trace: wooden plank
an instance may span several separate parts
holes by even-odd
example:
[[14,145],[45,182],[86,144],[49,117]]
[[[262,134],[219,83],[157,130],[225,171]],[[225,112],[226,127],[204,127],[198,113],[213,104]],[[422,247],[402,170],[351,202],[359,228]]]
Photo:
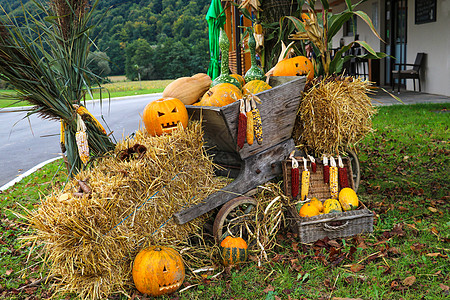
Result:
[[282,174],[282,170],[281,161],[285,160],[289,154],[295,147],[293,139],[289,139],[283,142],[244,160],[242,166],[239,176],[231,183],[219,191],[212,194],[201,203],[174,214],[174,221],[179,224],[184,224],[224,204],[234,198],[240,196],[257,187]]
[[[261,113],[263,133],[263,141],[262,146],[255,142],[253,145],[244,144],[244,146],[239,152],[241,158],[244,159],[255,154],[271,147],[290,138],[292,134],[298,108],[306,80],[303,76],[294,80],[263,92],[257,94],[262,103],[257,105]],[[237,125],[239,109],[239,103],[236,102],[221,108],[229,131],[234,144],[236,146],[237,130]]]

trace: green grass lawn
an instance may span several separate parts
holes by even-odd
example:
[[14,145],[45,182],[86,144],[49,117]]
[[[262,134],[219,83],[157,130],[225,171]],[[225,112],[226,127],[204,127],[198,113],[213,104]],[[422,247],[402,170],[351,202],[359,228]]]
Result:
[[[102,85],[103,88],[100,95],[100,90],[94,88],[93,98],[96,99],[105,99],[112,98],[129,96],[150,94],[155,93],[161,93],[168,84],[174,80],[154,80],[152,81],[120,81],[108,83]],[[8,95],[12,95],[15,93],[11,90],[0,90],[0,95],[4,95],[0,99],[0,108],[10,107],[14,107],[29,106],[30,103],[22,101],[13,100],[7,97]],[[86,100],[91,99],[89,95],[86,95]]]
[[[163,299],[331,299],[362,299],[366,300],[405,299],[445,299],[449,297],[450,275],[450,189],[449,174],[450,140],[449,127],[450,123],[449,104],[420,104],[380,107],[373,120],[374,132],[365,138],[358,146],[358,154],[361,165],[361,182],[358,196],[374,214],[374,232],[366,235],[320,242],[313,245],[301,244],[288,227],[279,232],[275,249],[270,252],[269,260],[260,266],[251,260],[239,268],[209,271],[200,276],[188,272],[183,287],[193,285],[190,289],[160,298]],[[20,288],[46,276],[47,269],[39,257],[27,256],[32,245],[19,239],[29,230],[17,213],[24,213],[24,208],[37,209],[42,198],[53,189],[59,189],[65,180],[64,168],[57,170],[62,162],[58,161],[48,165],[1,194],[0,201],[2,225],[0,251],[0,299],[44,299],[53,295],[52,281]],[[136,299],[149,299],[136,291],[130,291],[130,295]],[[75,295],[56,295],[55,299],[76,299]],[[126,299],[126,296],[114,295],[109,299]]]

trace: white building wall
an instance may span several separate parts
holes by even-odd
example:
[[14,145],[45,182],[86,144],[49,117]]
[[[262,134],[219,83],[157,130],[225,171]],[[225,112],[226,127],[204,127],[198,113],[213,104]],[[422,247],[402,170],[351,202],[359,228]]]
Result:
[[[408,63],[413,63],[417,52],[423,52],[427,53],[422,80],[422,91],[429,93],[445,95],[450,96],[450,4],[450,0],[437,0],[436,22],[432,22],[423,24],[415,24],[415,11],[414,0],[408,0],[407,53],[407,59]],[[412,80],[407,80],[407,89],[413,89],[413,85]]]
[[[407,63],[413,63],[418,52],[423,52],[427,53],[421,80],[423,92],[450,96],[450,0],[437,0],[437,11],[436,22],[415,25],[415,0],[408,0],[407,25]],[[385,0],[369,0],[356,7],[356,10],[361,10],[367,13],[373,20],[381,37],[385,38],[384,18]],[[368,42],[375,51],[385,51],[384,45],[371,31],[364,21],[358,18],[357,30],[359,35],[359,39]],[[332,48],[338,48],[340,38],[344,38],[346,44],[354,40],[354,36],[344,37],[342,29],[333,39],[332,44]],[[332,8],[334,13],[338,13],[345,9],[345,3]],[[413,90],[413,80],[406,80],[408,90]],[[385,82],[384,77],[384,67],[381,63],[381,83]],[[354,4],[358,1],[352,1]]]

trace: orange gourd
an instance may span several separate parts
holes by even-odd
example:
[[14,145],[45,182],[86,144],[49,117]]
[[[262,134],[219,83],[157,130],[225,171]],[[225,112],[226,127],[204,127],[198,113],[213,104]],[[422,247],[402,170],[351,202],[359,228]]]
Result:
[[188,114],[185,106],[179,99],[173,98],[163,98],[147,103],[143,113],[143,121],[148,133],[153,136],[158,136],[164,133],[170,133],[178,127],[178,124],[181,124],[183,128],[186,128],[188,123]]
[[307,76],[308,81],[314,79],[314,68],[312,63],[307,57],[303,56],[296,56],[296,57],[285,59],[277,63],[273,70],[273,76],[299,76],[303,75]]
[[238,81],[242,88],[245,85],[245,81],[243,76],[238,74],[231,74],[230,76],[234,78]]
[[212,106],[221,107],[230,104],[243,97],[242,93],[235,85],[228,83],[221,83],[216,85],[207,91],[203,96],[201,100],[197,105],[204,106]]
[[185,277],[185,270],[183,261],[179,253],[175,250],[173,248],[161,246],[151,246],[140,251],[136,257],[133,264],[132,275],[135,285],[139,292],[153,296],[157,296],[174,292],[182,285]]
[[299,211],[299,215],[302,217],[310,217],[315,216],[320,214],[319,208],[315,205],[310,202],[306,202],[308,203],[303,204]]
[[224,239],[223,239],[220,245],[222,256],[224,266],[235,265],[246,261],[248,256],[248,246],[246,242],[240,237],[236,237],[228,236]]
[[245,95],[252,94],[256,94],[261,92],[272,88],[270,85],[265,82],[261,80],[252,80],[244,85],[242,89],[244,94]]

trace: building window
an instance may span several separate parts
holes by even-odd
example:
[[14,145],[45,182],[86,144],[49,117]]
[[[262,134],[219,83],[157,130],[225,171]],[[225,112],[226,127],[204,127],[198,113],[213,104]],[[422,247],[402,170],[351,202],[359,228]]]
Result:
[[355,15],[353,15],[349,20],[344,23],[344,28],[343,26],[344,32],[344,36],[353,36],[356,34],[357,30],[357,20]]

